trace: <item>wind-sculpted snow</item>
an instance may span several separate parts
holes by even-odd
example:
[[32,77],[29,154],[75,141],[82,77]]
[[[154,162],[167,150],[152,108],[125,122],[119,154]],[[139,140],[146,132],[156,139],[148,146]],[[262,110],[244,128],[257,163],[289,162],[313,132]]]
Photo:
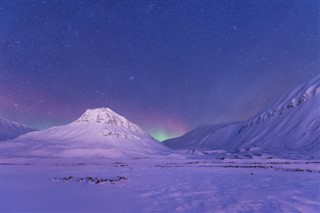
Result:
[[179,138],[168,140],[164,142],[167,146],[176,149],[192,149],[209,150],[214,149],[225,150],[232,153],[242,153],[244,157],[246,152],[248,157],[253,157],[252,150],[256,153],[267,153],[285,158],[320,158],[320,79],[320,75],[306,83],[280,98],[260,113],[247,121],[229,124],[208,126],[196,129]]
[[1,118],[0,119],[0,141],[15,138],[19,136],[29,132],[35,131],[37,130],[26,125],[16,122]]

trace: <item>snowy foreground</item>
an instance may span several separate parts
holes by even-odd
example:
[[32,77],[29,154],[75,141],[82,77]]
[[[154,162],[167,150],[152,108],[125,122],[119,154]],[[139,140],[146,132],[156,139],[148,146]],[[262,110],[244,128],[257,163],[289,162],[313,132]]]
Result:
[[178,156],[165,157],[114,159],[67,159],[59,158],[51,159],[45,158],[41,159],[1,158],[1,212],[163,212],[167,213],[172,212],[320,212],[320,161],[316,160],[250,159],[252,160],[230,159],[219,160],[213,159]]

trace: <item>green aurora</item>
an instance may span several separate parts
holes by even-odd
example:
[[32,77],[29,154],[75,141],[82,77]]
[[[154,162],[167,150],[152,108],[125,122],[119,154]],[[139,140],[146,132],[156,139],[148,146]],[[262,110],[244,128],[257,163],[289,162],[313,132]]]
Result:
[[177,137],[177,135],[173,134],[166,133],[161,131],[157,132],[152,132],[149,134],[157,140],[161,142],[167,139]]

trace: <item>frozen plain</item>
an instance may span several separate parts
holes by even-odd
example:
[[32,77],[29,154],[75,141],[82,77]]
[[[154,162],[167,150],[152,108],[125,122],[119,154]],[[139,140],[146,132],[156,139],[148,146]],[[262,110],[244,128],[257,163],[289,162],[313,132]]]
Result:
[[[104,158],[98,159],[36,158],[1,158],[1,212],[166,212],[305,212],[320,212],[320,161],[316,160],[253,159],[210,159],[203,156],[196,157],[189,155],[172,155],[150,156],[134,158],[108,159]],[[96,183],[94,178],[104,179],[109,181]],[[117,176],[128,178],[118,181]]]

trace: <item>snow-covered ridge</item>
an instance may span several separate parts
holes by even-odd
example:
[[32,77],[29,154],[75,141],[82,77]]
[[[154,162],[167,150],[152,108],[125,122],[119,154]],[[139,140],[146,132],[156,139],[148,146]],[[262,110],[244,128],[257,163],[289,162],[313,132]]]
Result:
[[262,156],[266,154],[284,158],[301,159],[299,158],[309,159],[313,158],[320,159],[320,76],[317,77],[306,83],[298,87],[290,93],[278,99],[272,104],[256,116],[247,121],[235,123],[220,127],[215,128],[216,125],[212,125],[205,128],[198,128],[178,138],[171,139],[164,142],[164,144],[171,148],[181,150],[197,149],[202,151],[213,150],[224,150],[230,153],[247,157]]
[[299,107],[320,94],[320,75],[310,81],[301,85],[291,92],[285,95],[278,99],[272,104],[253,118],[248,121],[239,129],[239,134],[245,130],[270,118],[282,115],[295,108]]
[[90,109],[86,110],[84,114],[78,119],[73,123],[95,123],[106,124],[117,127],[125,128],[133,131],[139,133],[143,133],[143,130],[139,127],[128,120],[127,119],[108,108],[99,108],[95,109]]
[[13,121],[8,120],[3,118],[0,118],[0,141],[3,140],[11,139],[17,137],[21,135],[30,132],[35,131],[37,130],[26,125]]
[[107,108],[99,108],[97,109],[89,109],[74,122],[61,126],[52,127],[48,129],[37,132],[32,132],[21,136],[2,145],[3,154],[7,156],[36,156],[59,157],[94,157],[119,158],[117,157],[144,155],[147,153],[160,152],[168,150],[164,145],[158,142],[136,125],[120,115]]

